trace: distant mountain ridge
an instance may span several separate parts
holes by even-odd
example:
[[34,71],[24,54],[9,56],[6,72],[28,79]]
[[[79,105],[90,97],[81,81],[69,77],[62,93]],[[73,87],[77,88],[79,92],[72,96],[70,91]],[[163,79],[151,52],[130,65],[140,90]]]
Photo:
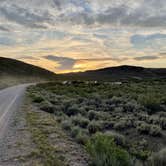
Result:
[[40,77],[46,79],[53,78],[55,77],[55,73],[51,72],[47,70],[30,64],[24,63],[24,62],[13,59],[8,58],[0,57],[0,76],[3,76],[8,75],[20,77],[22,76],[26,77],[24,76],[31,77]]
[[[19,78],[18,84],[20,82],[20,83],[24,82],[37,82],[41,80],[88,80],[109,81],[115,81],[119,80],[120,81],[134,79],[134,80],[153,79],[166,79],[166,68],[147,68],[136,66],[130,66],[126,65],[114,67],[102,68],[104,69],[91,70],[83,72],[72,73],[62,74],[56,74],[52,72],[42,68],[13,59],[8,58],[0,57],[0,79],[3,80],[5,76],[6,77]],[[20,81],[20,77],[21,78],[21,82]]]
[[85,72],[70,73],[61,75],[62,76],[67,79],[77,79],[84,80],[82,79],[91,80],[103,80],[107,81],[114,80],[121,80],[134,79],[138,80],[147,79],[166,79],[166,68],[146,68],[137,66],[133,66],[123,65],[124,66],[110,67],[101,69],[85,71]]

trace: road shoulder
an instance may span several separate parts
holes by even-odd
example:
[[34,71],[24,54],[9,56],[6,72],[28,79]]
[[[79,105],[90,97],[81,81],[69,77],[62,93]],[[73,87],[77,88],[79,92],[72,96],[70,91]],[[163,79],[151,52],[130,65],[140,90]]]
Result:
[[64,165],[73,166],[84,166],[88,165],[88,160],[85,152],[82,147],[73,141],[61,128],[58,124],[55,117],[45,112],[39,110],[34,106],[30,102],[27,97],[25,102],[21,109],[14,113],[13,117],[9,125],[9,129],[2,144],[0,146],[1,151],[0,152],[0,166],[23,166],[21,165],[29,166],[37,166],[35,165],[43,166],[47,165],[48,166],[54,166],[52,165],[60,166]]

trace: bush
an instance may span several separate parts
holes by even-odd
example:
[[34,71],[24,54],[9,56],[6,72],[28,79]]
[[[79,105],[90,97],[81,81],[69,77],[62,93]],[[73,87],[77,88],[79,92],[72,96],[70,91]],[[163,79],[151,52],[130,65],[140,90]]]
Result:
[[101,130],[102,128],[102,127],[98,121],[93,121],[89,123],[88,128],[89,133],[92,134],[96,133],[96,132]]
[[166,129],[166,118],[160,118],[160,124],[162,128],[162,129]]
[[151,166],[166,166],[166,148],[164,149],[163,149],[159,152],[154,154],[149,158],[148,165]]
[[149,115],[148,114],[144,114],[142,111],[141,113],[137,114],[138,119],[142,121],[149,121]]
[[125,106],[123,107],[125,112],[132,112],[139,109],[139,107],[136,101],[134,100],[132,100],[130,101],[123,105]]
[[124,111],[123,107],[115,107],[114,112],[120,112],[120,113]]
[[72,119],[72,123],[75,125],[77,125],[83,128],[86,128],[88,126],[89,122],[90,121],[79,114],[78,116],[73,116]]
[[116,144],[116,145],[125,146],[126,142],[125,137],[122,135],[118,133],[114,132],[106,132],[105,134],[113,138]]
[[88,113],[88,117],[90,121],[91,120],[98,119],[98,113],[96,111],[92,110],[91,109]]
[[62,122],[62,128],[69,131],[70,129],[71,131],[71,122],[68,120],[66,120]]
[[140,123],[137,127],[137,130],[141,133],[148,134],[152,136],[160,136],[161,134],[161,128],[158,126],[154,125],[150,125],[144,122]]
[[149,158],[150,152],[146,150],[140,150],[139,148],[137,149],[133,148],[135,149],[132,149],[131,154],[135,156],[136,158],[144,161],[147,160],[148,156]]
[[155,125],[151,125],[150,128],[149,134],[152,136],[160,136],[161,134],[161,128],[160,127]]
[[78,133],[75,138],[77,142],[78,143],[84,145],[86,144],[88,140],[88,136],[87,135],[85,132],[82,131]]
[[158,124],[160,121],[159,117],[157,116],[153,116],[149,117],[149,121],[148,119],[149,123],[155,124]]
[[115,122],[110,119],[111,120],[103,121],[103,128],[107,130],[109,130],[113,128],[115,123]]
[[35,95],[32,97],[32,101],[36,103],[40,103],[44,101],[44,98],[42,96],[38,95]]
[[152,94],[148,94],[150,95],[139,96],[138,101],[142,104],[147,108],[147,112],[150,114],[153,114],[162,110],[161,104],[159,98],[158,98],[154,95]]
[[86,146],[87,151],[88,151],[92,158],[93,164],[96,166],[127,166],[131,165],[130,162],[130,158],[128,153],[127,152],[116,145],[112,137],[107,135],[101,134],[97,134],[89,140]]
[[137,129],[140,133],[149,134],[150,129],[150,125],[144,122],[140,123],[137,127]]
[[72,116],[78,114],[80,110],[79,109],[78,107],[74,105],[74,106],[69,107],[65,108],[64,113],[69,116]]
[[114,128],[117,130],[123,130],[124,129],[132,126],[132,124],[131,120],[127,119],[121,119],[119,122],[115,123]]
[[73,126],[75,127],[72,127],[71,131],[71,135],[74,139],[81,131],[81,128],[77,126]]
[[50,113],[54,113],[55,109],[53,105],[49,102],[47,101],[43,101],[40,105],[40,109],[46,112]]
[[115,122],[114,129],[118,130],[122,130],[126,128],[126,121],[121,121],[116,123]]
[[122,97],[113,96],[110,101],[109,104],[116,104],[116,105],[124,102],[124,99],[120,98]]

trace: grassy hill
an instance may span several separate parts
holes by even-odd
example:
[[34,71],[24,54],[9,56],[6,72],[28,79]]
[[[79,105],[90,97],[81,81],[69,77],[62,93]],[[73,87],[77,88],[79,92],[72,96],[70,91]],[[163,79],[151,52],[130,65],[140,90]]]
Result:
[[56,76],[54,73],[39,67],[33,65],[27,64],[23,62],[17,60],[6,58],[0,57],[0,88],[17,84],[23,83],[34,82],[51,80],[55,78]]
[[88,71],[84,72],[72,73],[67,74],[59,75],[59,77],[63,77],[65,79],[69,79],[76,80],[74,79],[85,80],[98,80],[102,81],[103,80],[107,81],[124,80],[134,79],[134,80],[153,79],[161,79],[166,78],[166,69],[164,68],[146,68],[134,66],[129,66],[125,65],[125,66],[112,67],[95,70]]

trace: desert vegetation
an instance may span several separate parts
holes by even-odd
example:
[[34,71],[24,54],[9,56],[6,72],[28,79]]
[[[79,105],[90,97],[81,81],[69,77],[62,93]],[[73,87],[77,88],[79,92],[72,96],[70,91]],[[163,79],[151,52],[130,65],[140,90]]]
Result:
[[50,113],[55,116],[58,122],[66,133],[70,135],[77,143],[82,145],[82,147],[86,149],[88,154],[90,154],[92,164],[96,166],[121,166],[136,165],[137,162],[139,166],[141,164],[158,166],[156,163],[161,163],[160,166],[164,166],[165,164],[164,154],[165,154],[166,138],[166,86],[165,81],[156,81],[139,82],[128,82],[120,84],[91,82],[80,82],[76,81],[67,83],[58,82],[54,83],[39,84],[36,86],[32,86],[28,89],[28,93],[34,105],[43,111]]

